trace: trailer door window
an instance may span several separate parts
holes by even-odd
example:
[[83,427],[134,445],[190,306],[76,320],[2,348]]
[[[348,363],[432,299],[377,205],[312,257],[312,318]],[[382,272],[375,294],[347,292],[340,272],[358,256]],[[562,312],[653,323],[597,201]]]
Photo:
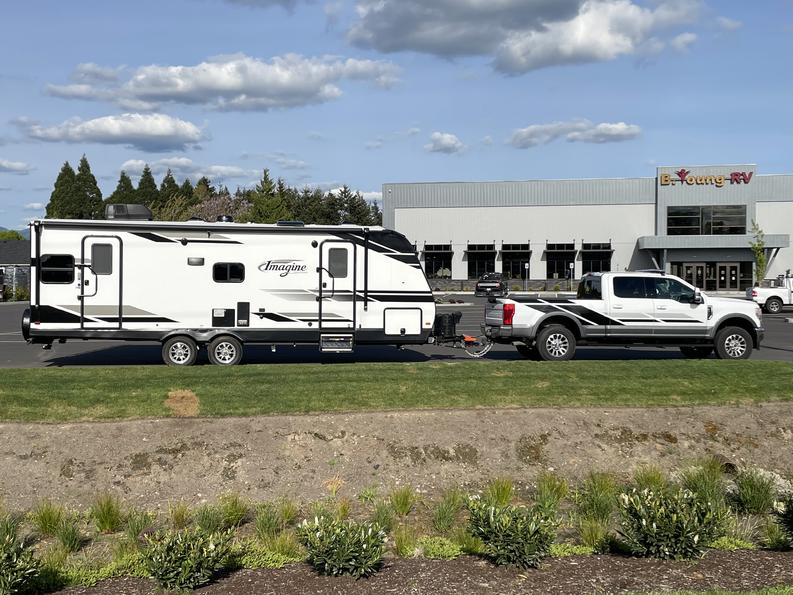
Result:
[[243,264],[239,263],[216,263],[213,267],[213,278],[215,282],[224,283],[240,283],[244,281],[245,275],[245,268]]
[[71,255],[46,254],[41,256],[40,263],[40,278],[42,283],[49,284],[71,284],[74,280],[74,257]]
[[348,252],[346,248],[331,248],[328,252],[328,270],[331,276],[336,279],[346,278],[347,276],[348,261],[347,256]]
[[91,248],[92,253],[91,258],[91,268],[96,275],[112,275],[112,244],[93,244]]

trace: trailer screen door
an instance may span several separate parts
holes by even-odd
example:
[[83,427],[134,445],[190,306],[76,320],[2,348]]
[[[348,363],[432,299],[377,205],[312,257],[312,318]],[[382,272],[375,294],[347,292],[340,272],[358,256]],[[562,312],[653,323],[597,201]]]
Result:
[[81,328],[121,328],[123,316],[123,300],[122,296],[123,280],[122,242],[117,236],[85,236],[81,243],[81,257],[77,267],[78,281],[78,298],[80,302]]
[[325,240],[320,246],[319,285],[319,321],[320,329],[353,329],[355,321],[356,298],[355,294],[356,288],[355,268],[356,264],[356,247],[354,243],[340,240]]

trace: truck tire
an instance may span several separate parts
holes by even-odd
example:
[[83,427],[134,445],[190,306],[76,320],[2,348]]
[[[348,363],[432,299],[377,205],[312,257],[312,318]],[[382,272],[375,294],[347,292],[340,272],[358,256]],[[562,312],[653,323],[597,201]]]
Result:
[[185,336],[179,336],[170,338],[164,342],[162,350],[162,357],[165,363],[170,366],[189,366],[194,364],[197,358],[198,351],[198,347],[196,343],[192,338]]
[[717,333],[715,340],[715,346],[716,354],[719,359],[737,360],[744,359],[748,359],[752,351],[752,338],[749,332],[742,328],[738,327],[725,327]]
[[782,310],[783,304],[780,299],[775,297],[771,297],[765,302],[764,307],[765,312],[771,314],[779,314]]
[[243,347],[241,342],[234,337],[226,336],[214,338],[210,343],[207,350],[209,360],[211,364],[226,366],[237,365],[242,361],[243,353]]
[[708,357],[713,351],[713,346],[681,346],[680,350],[684,357],[691,359],[699,359]]
[[537,351],[535,347],[523,344],[514,345],[520,355],[527,359],[538,359],[538,355]]
[[540,358],[545,361],[564,361],[572,359],[575,353],[576,345],[575,335],[567,328],[561,325],[550,325],[541,329],[537,336],[536,343],[536,349]]

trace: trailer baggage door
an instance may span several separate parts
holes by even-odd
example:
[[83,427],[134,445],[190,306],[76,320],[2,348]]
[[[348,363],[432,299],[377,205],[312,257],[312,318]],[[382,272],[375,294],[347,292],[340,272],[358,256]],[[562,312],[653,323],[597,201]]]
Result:
[[356,311],[356,247],[354,243],[342,240],[325,240],[320,244],[318,314],[320,331],[348,329],[352,331],[355,327]]
[[80,260],[77,264],[78,284],[78,299],[80,303],[81,328],[90,328],[105,329],[122,328],[123,310],[123,265],[122,242],[118,236],[89,235],[82,238]]

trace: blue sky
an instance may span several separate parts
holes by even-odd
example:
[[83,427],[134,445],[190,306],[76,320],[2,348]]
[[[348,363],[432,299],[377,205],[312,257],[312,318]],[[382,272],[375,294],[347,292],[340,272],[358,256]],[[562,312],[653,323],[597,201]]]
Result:
[[140,0],[135,2],[33,0],[6,4],[0,50],[0,227],[19,228],[42,213],[61,163],[87,156],[105,196],[113,190],[122,167],[136,179],[144,162],[152,165],[158,182],[168,166],[180,180],[205,175],[232,188],[253,184],[264,167],[292,184],[332,188],[344,183],[376,199],[383,182],[652,176],[658,164],[757,163],[759,173],[793,173],[793,83],[789,64],[793,51],[793,0],[755,2],[679,0]]

